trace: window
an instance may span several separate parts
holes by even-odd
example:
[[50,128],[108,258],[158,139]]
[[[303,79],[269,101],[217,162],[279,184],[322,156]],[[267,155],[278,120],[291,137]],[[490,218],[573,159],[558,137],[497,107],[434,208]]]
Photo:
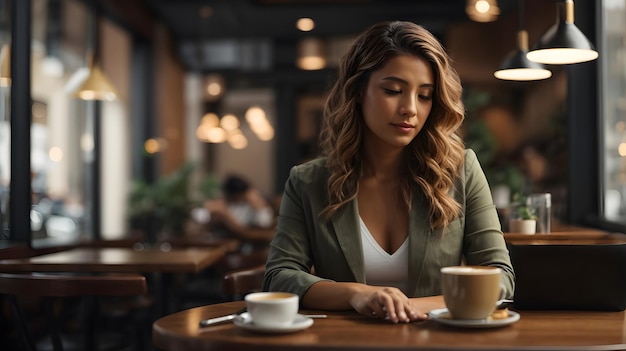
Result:
[[30,217],[32,239],[36,246],[50,242],[55,244],[75,241],[87,232],[89,220],[87,208],[89,197],[85,195],[89,179],[84,163],[89,161],[91,140],[89,120],[84,117],[93,114],[93,107],[71,95],[89,71],[84,67],[88,43],[88,8],[80,1],[32,0],[31,44],[31,95],[32,101],[30,166],[31,172],[32,205]]
[[616,223],[626,223],[626,0],[603,0],[602,5],[601,36],[602,53],[600,57],[602,70],[601,77],[601,110],[604,117],[603,124],[603,137],[601,142],[604,158],[602,186],[603,209],[602,216],[604,220]]
[[[129,81],[131,42],[126,32],[99,15],[90,5],[78,0],[32,0],[31,91],[32,105],[30,157],[32,207],[30,211],[31,241],[35,247],[63,244],[80,240],[117,238],[126,234],[126,199],[130,181],[128,106],[127,100]],[[75,93],[90,72],[89,61],[97,45],[99,65],[119,91],[119,100],[102,102],[79,100]]]
[[9,55],[11,36],[10,9],[10,1],[4,1],[0,3],[0,239],[8,239],[9,231],[9,221],[8,217],[10,186],[10,84],[10,59]]

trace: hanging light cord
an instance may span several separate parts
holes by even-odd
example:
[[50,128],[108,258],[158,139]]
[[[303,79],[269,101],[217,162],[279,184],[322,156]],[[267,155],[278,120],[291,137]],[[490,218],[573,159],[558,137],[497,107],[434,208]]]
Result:
[[98,14],[98,5],[95,0],[92,0],[89,4],[90,8],[90,12],[88,22],[88,38],[89,36],[87,52],[88,50],[88,60],[87,65],[90,69],[97,63],[98,59],[97,55],[99,55],[99,43]]
[[518,31],[525,30],[524,23],[524,0],[518,0],[519,15],[518,24]]
[[524,0],[518,0],[518,4],[519,12],[518,10],[519,17],[518,21],[517,42],[517,48],[526,51],[528,50],[528,36],[527,32],[525,28],[524,9]]

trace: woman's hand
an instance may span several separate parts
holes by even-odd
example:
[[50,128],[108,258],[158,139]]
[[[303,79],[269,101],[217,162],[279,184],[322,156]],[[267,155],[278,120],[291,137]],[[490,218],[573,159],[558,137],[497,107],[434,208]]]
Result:
[[377,318],[388,320],[394,323],[403,322],[407,323],[428,318],[426,314],[411,300],[401,291],[394,287],[380,287],[376,286],[362,285],[355,294],[351,297],[350,302],[351,306],[359,313],[368,317]]
[[395,323],[401,322],[408,323],[429,318],[425,312],[431,310],[433,306],[444,305],[441,296],[436,299],[430,298],[414,298],[410,299],[400,290],[394,287],[373,286],[354,282],[319,281],[309,287],[301,300],[302,306],[308,309],[337,310],[353,309],[364,316],[386,320]]

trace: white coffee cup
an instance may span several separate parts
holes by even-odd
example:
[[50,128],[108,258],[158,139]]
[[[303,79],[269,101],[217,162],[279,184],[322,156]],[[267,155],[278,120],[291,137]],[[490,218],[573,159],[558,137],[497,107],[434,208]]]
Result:
[[481,266],[450,266],[441,269],[441,274],[442,292],[446,306],[454,319],[466,319],[471,320],[487,318],[496,308],[497,301],[502,298],[504,289],[501,283],[501,269],[497,267]]
[[299,296],[295,294],[283,292],[258,292],[245,295],[246,308],[253,324],[261,327],[274,328],[279,328],[288,326],[292,324],[297,314],[299,307]]

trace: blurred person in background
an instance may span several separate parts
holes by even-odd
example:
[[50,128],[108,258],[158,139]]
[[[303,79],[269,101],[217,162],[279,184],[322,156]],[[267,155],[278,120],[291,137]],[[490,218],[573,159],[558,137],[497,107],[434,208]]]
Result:
[[258,246],[266,244],[274,237],[275,223],[275,214],[272,206],[263,196],[258,189],[254,188],[245,178],[237,175],[229,175],[224,180],[221,186],[222,198],[206,200],[204,207],[210,212],[210,218],[209,225],[212,233],[218,236],[239,238],[245,243],[253,243]]

